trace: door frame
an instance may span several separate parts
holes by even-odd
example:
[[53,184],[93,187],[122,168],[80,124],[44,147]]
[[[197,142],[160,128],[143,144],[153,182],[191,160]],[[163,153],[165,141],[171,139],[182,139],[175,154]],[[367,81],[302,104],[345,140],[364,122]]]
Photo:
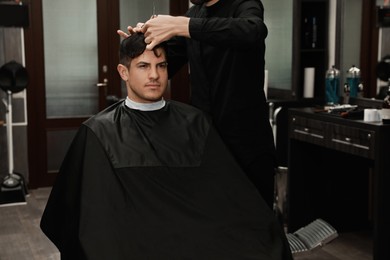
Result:
[[[46,146],[41,144],[46,144],[46,131],[40,131],[41,128],[45,128],[45,95],[39,93],[45,93],[45,79],[44,66],[43,31],[42,4],[41,0],[37,1],[33,0],[27,0],[27,4],[29,5],[30,23],[28,27],[24,29],[25,47],[25,56],[26,68],[29,73],[29,89],[27,89],[27,102],[28,124],[27,130],[29,170],[29,184],[30,188],[38,187],[38,182],[42,186],[47,186],[41,182],[41,177],[39,172],[43,173],[47,171],[46,165],[41,163],[41,158],[46,157]],[[54,178],[46,181],[50,182],[54,182]]]
[[[26,70],[29,72],[29,83],[30,87],[27,91],[27,109],[28,117],[27,138],[28,142],[29,188],[33,188],[51,186],[56,178],[56,174],[47,174],[47,140],[46,135],[49,130],[66,130],[77,129],[86,118],[75,118],[47,119],[46,114],[44,50],[42,0],[25,0],[25,4],[29,5],[30,15],[30,25],[24,29]],[[119,38],[115,30],[111,30],[111,28],[119,28],[119,0],[97,0],[97,14],[98,34],[99,64],[99,82],[103,82],[103,78],[108,78],[109,86],[107,90],[107,95],[114,95],[121,96],[120,79],[117,75],[116,68],[118,62]],[[99,88],[99,110],[106,102],[105,98],[102,94],[106,90]],[[102,65],[108,65],[109,69],[106,74],[101,73]]]

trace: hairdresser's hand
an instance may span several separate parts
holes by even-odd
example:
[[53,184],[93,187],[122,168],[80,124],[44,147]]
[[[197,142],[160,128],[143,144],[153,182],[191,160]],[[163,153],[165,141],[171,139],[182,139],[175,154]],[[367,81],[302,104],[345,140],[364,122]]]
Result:
[[137,26],[135,27],[129,26],[127,27],[128,33],[125,32],[121,30],[117,30],[117,32],[122,38],[126,38],[135,33],[140,32],[141,32],[141,28],[143,27],[144,23],[137,23]]
[[154,47],[162,42],[166,41],[175,36],[182,36],[190,38],[189,29],[188,30],[189,24],[189,18],[180,16],[176,17],[167,15],[158,15],[149,20],[142,26],[140,31],[144,33],[145,37],[145,41],[147,45],[147,50],[152,50]]

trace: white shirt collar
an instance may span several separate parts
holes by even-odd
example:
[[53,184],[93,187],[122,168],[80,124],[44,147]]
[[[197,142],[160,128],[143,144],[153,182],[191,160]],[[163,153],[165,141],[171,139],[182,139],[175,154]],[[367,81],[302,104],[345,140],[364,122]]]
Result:
[[131,108],[132,109],[143,111],[153,111],[158,110],[164,107],[166,102],[165,101],[163,98],[161,100],[151,103],[139,103],[132,100],[127,97],[126,98],[125,103],[127,107]]

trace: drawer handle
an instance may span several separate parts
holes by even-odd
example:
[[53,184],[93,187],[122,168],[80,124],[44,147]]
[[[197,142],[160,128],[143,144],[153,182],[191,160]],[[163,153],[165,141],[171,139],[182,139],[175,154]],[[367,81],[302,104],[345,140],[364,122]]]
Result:
[[332,142],[333,142],[345,145],[352,146],[362,149],[367,150],[368,150],[372,149],[368,146],[357,144],[356,143],[352,143],[350,138],[346,138],[343,140],[338,140],[340,139],[331,138]]
[[301,134],[307,136],[316,137],[314,138],[324,139],[324,136],[319,134],[311,133],[308,131],[311,129],[306,128],[302,130],[296,129],[292,130],[296,133]]

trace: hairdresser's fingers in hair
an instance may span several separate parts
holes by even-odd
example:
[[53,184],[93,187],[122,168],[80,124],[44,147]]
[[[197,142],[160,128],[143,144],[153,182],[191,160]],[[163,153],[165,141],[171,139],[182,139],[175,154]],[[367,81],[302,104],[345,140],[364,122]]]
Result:
[[147,30],[144,34],[145,37],[144,42],[147,44],[146,49],[148,50],[150,50],[153,49],[148,46],[153,42],[153,38],[151,37],[149,32]]
[[117,32],[121,37],[126,38],[133,34],[140,32],[143,32],[143,23],[139,23],[138,22],[137,27],[128,26],[127,28],[128,32],[128,33],[125,32],[121,30],[117,30]]
[[[145,23],[141,23],[139,22],[139,23],[138,22],[135,28],[142,28],[144,26]],[[134,29],[134,28],[133,28]]]
[[118,35],[122,37],[122,38],[126,38],[130,36],[130,35],[126,33],[121,30],[117,30]]
[[151,42],[146,42],[146,40],[144,41],[147,43],[146,48],[148,50],[153,50],[154,47],[159,44],[159,42],[155,40],[149,41]]
[[149,50],[153,50],[153,48],[157,45],[153,44],[153,42],[151,43],[146,45],[146,49]]
[[153,40],[150,36],[146,36],[145,34],[145,38],[144,41],[146,44],[150,44]]

